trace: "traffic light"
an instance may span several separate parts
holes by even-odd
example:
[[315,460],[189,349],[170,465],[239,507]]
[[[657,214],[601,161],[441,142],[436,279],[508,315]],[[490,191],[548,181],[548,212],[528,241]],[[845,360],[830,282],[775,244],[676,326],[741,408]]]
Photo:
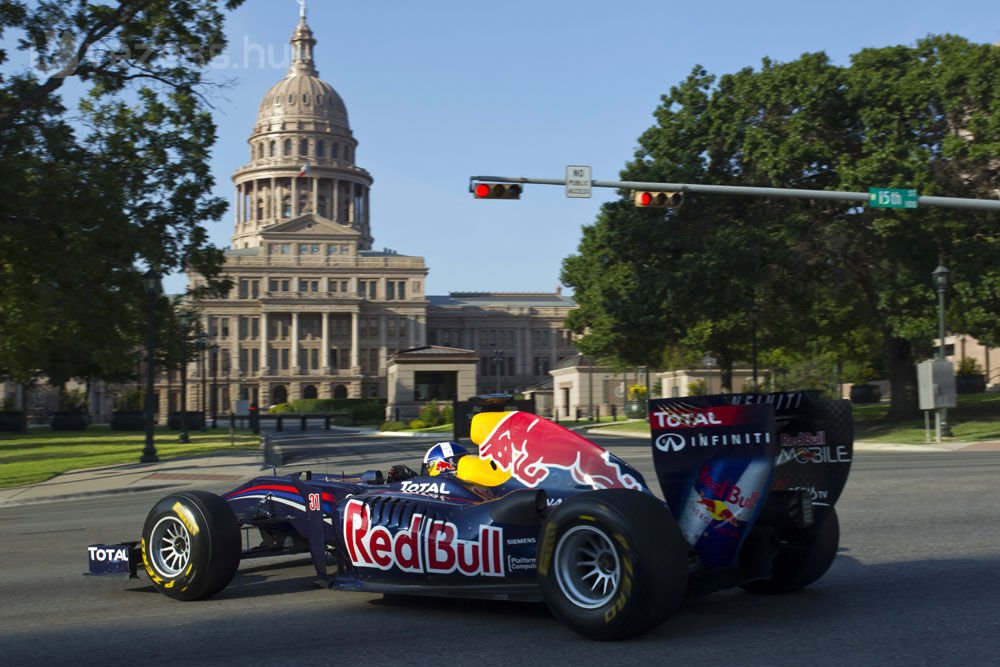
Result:
[[648,191],[634,191],[634,203],[636,207],[643,208],[675,208],[680,206],[683,202],[683,192]]
[[519,199],[521,192],[521,184],[494,183],[475,183],[472,189],[475,199]]

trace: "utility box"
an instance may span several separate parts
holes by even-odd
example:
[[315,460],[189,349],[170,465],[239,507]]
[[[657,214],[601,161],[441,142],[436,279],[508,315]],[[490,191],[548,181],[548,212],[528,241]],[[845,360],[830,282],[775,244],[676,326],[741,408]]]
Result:
[[951,408],[956,407],[956,385],[953,364],[945,359],[932,359],[917,364],[917,371],[919,402],[920,410],[934,410],[938,408]]

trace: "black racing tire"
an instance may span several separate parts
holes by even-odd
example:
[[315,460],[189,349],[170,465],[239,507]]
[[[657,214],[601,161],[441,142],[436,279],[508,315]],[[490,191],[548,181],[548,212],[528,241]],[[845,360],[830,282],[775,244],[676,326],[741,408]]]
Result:
[[237,571],[241,553],[241,539],[239,522],[227,502],[218,496],[204,491],[186,491],[165,497],[152,508],[146,519],[142,534],[141,551],[146,572],[156,589],[165,595],[180,600],[197,600],[210,597],[226,587]]
[[791,593],[812,584],[824,575],[834,562],[839,546],[839,522],[835,509],[831,507],[820,516],[821,521],[808,529],[796,529],[780,535],[781,542],[772,563],[772,576],[767,579],[754,580],[740,585],[745,590],[753,594],[770,595]]
[[616,640],[644,633],[661,624],[680,606],[687,588],[689,546],[681,533],[673,516],[662,502],[648,494],[632,490],[610,489],[582,493],[564,500],[543,523],[539,546],[538,577],[544,600],[555,617],[578,634],[593,640]]

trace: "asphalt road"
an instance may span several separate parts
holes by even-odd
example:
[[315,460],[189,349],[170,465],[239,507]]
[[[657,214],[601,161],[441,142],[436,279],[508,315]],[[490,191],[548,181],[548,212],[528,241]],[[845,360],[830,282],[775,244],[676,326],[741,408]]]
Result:
[[[0,654],[5,665],[100,664],[268,665],[349,662],[353,664],[594,664],[769,665],[996,665],[1000,651],[1000,524],[997,518],[997,482],[1000,477],[1000,452],[858,453],[849,484],[838,506],[842,532],[841,553],[829,573],[807,590],[781,597],[756,597],[734,589],[691,601],[657,631],[631,641],[608,644],[580,640],[551,617],[543,605],[425,599],[386,600],[377,595],[343,593],[312,588],[312,566],[302,557],[245,562],[231,586],[210,601],[176,603],[154,592],[146,580],[80,576],[86,568],[86,544],[137,537],[147,510],[164,492],[139,493],[0,509]],[[370,438],[362,444],[337,443],[338,452],[323,452],[317,465],[353,469],[370,458],[415,465],[427,442]],[[612,448],[654,480],[647,444],[607,438]]]

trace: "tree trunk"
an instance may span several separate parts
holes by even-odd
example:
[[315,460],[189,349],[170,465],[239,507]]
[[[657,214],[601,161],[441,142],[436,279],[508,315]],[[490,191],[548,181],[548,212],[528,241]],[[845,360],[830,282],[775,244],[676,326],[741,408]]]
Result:
[[916,370],[911,345],[909,341],[886,334],[884,340],[883,349],[887,366],[890,376],[890,383],[891,399],[888,418],[894,420],[914,419],[919,417]]
[[720,354],[719,357],[719,366],[721,378],[721,389],[723,393],[732,393],[733,365],[733,361],[728,355]]

